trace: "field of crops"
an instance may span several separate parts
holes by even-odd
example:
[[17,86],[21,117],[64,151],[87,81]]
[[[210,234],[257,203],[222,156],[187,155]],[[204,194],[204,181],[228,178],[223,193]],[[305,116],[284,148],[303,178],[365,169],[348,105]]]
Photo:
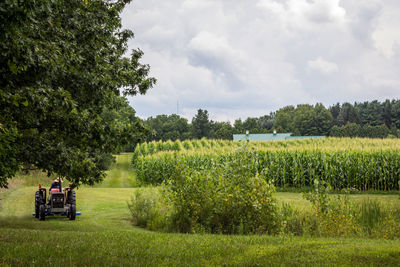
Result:
[[178,164],[183,164],[193,169],[206,172],[216,166],[230,160],[238,150],[246,150],[247,155],[252,159],[251,171],[254,175],[258,174],[279,187],[300,187],[311,186],[315,179],[326,181],[334,188],[338,189],[349,188],[356,190],[398,190],[400,174],[400,141],[396,139],[361,139],[339,138],[327,138],[325,139],[312,139],[271,142],[240,142],[216,140],[198,140],[158,142],[144,143],[137,147],[132,159],[132,163],[136,171],[138,181],[147,184],[159,184],[171,177],[172,173]]

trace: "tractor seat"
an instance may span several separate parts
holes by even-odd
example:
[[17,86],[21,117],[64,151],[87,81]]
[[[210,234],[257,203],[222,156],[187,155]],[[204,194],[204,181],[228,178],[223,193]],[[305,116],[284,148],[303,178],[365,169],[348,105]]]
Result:
[[59,188],[55,188],[51,189],[50,193],[56,193],[60,192]]

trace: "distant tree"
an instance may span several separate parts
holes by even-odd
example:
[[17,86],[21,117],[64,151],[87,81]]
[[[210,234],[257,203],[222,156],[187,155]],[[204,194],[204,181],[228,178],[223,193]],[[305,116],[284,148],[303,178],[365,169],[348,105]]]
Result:
[[336,126],[336,125],[332,127],[330,132],[330,136],[339,137],[354,137],[377,138],[386,138],[389,134],[394,133],[393,136],[395,137],[399,135],[394,130],[390,130],[384,125],[373,126],[368,124],[362,126],[358,124],[354,123],[349,123],[344,126]]
[[358,124],[349,122],[349,123],[342,127],[343,131],[343,136],[348,137],[360,137],[361,135],[361,126]]
[[298,105],[293,113],[294,114],[293,127],[294,131],[293,132],[294,135],[300,135],[307,136],[316,135],[318,134],[317,119],[317,114],[313,106],[306,104],[302,104],[304,105]]
[[253,118],[249,117],[243,122],[243,127],[245,131],[249,131],[251,133],[259,133],[261,129],[261,127],[259,127],[258,119],[257,118]]
[[385,138],[389,135],[390,131],[385,125],[372,126],[372,125],[367,124],[363,126],[362,125],[361,133],[361,137],[374,138]]
[[294,128],[293,123],[294,112],[295,110],[294,106],[286,106],[276,111],[275,118],[275,127],[278,131],[283,132],[293,132]]
[[333,125],[337,125],[339,124],[338,122],[338,118],[341,108],[341,106],[338,102],[337,104],[330,107],[329,106],[329,110],[332,116],[333,120]]
[[400,137],[400,130],[398,130],[393,124],[389,131],[389,135],[393,138],[394,137]]
[[234,134],[244,134],[245,132],[245,131],[242,120],[240,118],[236,120],[235,119],[234,126],[234,130],[233,128]]
[[392,120],[392,124],[398,129],[400,129],[400,100],[393,100],[391,106]]
[[341,108],[340,112],[337,118],[338,124],[342,126],[347,124],[349,122],[360,124],[361,123],[360,116],[358,111],[352,104],[348,103],[344,103]]
[[170,140],[174,141],[178,139],[183,140],[188,139],[190,135],[189,130],[189,125],[187,119],[183,118],[175,114],[170,115],[157,115],[155,118],[151,117],[146,120],[145,123],[150,126],[153,130],[153,135],[148,137],[147,141],[160,140],[164,140],[162,141]]
[[232,140],[233,136],[233,128],[229,122],[211,122],[211,126],[210,135],[209,137],[213,139],[217,139]]
[[201,139],[201,138],[210,136],[209,135],[210,127],[209,115],[207,110],[205,110],[199,109],[194,118],[193,116],[192,123],[192,136],[195,138]]
[[344,137],[345,135],[343,128],[343,127],[336,125],[334,125],[331,129],[329,135],[329,136],[334,137]]
[[384,123],[383,116],[384,110],[383,105],[376,100],[374,101],[373,101],[368,104],[367,113],[368,117],[367,124],[374,126],[382,125]]
[[391,128],[392,122],[392,104],[390,100],[386,100],[383,104],[383,121],[385,125],[389,128]]
[[360,118],[360,123],[358,123],[362,125],[369,124],[369,119],[368,108],[369,102],[357,103],[357,101],[354,105],[354,106],[358,113]]
[[331,112],[325,108],[326,107],[321,104],[316,104],[314,108],[314,109],[316,113],[316,129],[317,127],[316,135],[321,135],[325,136],[329,135],[330,130],[333,125],[333,118]]
[[258,121],[260,128],[265,130],[270,131],[272,129],[273,129],[275,121],[274,122],[275,113],[272,113],[272,111],[269,115],[265,115],[260,117],[258,120]]

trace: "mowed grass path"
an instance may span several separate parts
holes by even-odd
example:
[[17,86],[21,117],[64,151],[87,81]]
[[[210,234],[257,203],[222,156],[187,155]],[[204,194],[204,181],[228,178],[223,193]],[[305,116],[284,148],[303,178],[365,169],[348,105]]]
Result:
[[[75,222],[62,217],[52,217],[43,222],[32,217],[35,187],[20,187],[7,193],[2,203],[0,214],[0,266],[54,265],[59,266],[91,266],[95,265],[108,266],[119,265],[138,266],[213,266],[217,265],[240,266],[251,266],[255,265],[268,266],[284,265],[289,266],[319,265],[388,266],[400,266],[400,240],[344,239],[292,237],[249,236],[200,235],[158,233],[131,226],[130,215],[126,204],[136,188],[117,188],[115,187],[129,184],[127,179],[114,168],[101,186],[109,185],[115,188],[99,188],[83,187],[77,190],[77,206],[82,213]],[[296,193],[277,193],[278,200],[294,203],[305,208],[308,204]],[[398,197],[391,195],[386,196],[372,195],[368,197],[399,203]],[[356,195],[358,199],[366,196]],[[115,167],[122,166],[117,163]]]
[[110,171],[107,171],[107,177],[102,183],[95,186],[95,187],[108,188],[122,188],[133,187],[137,186],[135,177],[135,173],[131,166],[132,153],[122,153],[118,155],[115,155],[116,159],[116,163],[114,163]]

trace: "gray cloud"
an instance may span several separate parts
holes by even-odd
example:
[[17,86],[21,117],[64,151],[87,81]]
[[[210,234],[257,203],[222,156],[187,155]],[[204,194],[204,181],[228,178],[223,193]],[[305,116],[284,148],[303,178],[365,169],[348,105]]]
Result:
[[400,3],[396,0],[313,0],[260,0],[256,1],[222,0],[172,0],[168,1],[136,0],[122,14],[123,26],[135,31],[135,38],[128,43],[131,48],[140,48],[145,52],[142,62],[151,65],[151,72],[158,80],[158,84],[145,95],[130,98],[130,102],[140,116],[144,117],[175,113],[179,100],[179,114],[191,119],[198,108],[207,109],[213,119],[233,121],[234,118],[263,115],[286,105],[321,102],[328,105],[338,102],[393,98],[398,98],[400,91],[400,30]]

